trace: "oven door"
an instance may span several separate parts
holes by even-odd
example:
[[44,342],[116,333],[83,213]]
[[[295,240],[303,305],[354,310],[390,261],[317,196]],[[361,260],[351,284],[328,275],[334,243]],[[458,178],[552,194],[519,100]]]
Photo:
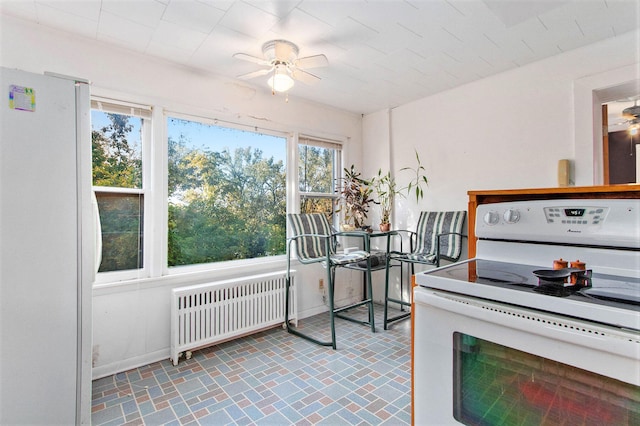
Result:
[[451,424],[485,425],[490,424],[640,424],[640,337],[637,333],[545,313],[417,286],[414,291],[414,314],[412,364],[413,396],[413,425]]

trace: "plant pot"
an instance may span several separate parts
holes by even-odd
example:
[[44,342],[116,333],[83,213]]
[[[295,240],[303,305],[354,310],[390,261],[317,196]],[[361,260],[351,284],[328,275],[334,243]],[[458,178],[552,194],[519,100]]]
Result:
[[381,223],[379,226],[380,231],[382,232],[386,232],[390,231],[391,225],[390,223]]

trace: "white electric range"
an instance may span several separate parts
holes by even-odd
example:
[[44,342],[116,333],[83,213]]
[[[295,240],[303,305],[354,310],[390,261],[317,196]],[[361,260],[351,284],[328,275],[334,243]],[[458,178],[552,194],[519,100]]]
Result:
[[[476,258],[417,274],[414,295],[414,424],[510,424],[514,423],[589,424],[635,423],[640,417],[640,199],[573,200],[543,200],[486,204],[478,206],[476,218],[477,254]],[[568,261],[586,269],[554,268],[554,262]]]

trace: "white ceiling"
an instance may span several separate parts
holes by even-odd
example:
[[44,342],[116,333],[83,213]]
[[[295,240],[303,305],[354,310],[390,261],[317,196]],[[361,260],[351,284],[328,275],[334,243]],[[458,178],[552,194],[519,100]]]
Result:
[[[329,61],[329,67],[310,70],[323,79],[318,85],[308,86],[298,82],[290,93],[291,99],[299,97],[358,113],[367,113],[404,104],[463,84],[636,29],[640,27],[640,0],[375,0],[38,0],[0,0],[0,12],[86,37],[230,78],[256,70],[258,66],[232,57],[237,51],[260,57],[262,43],[274,39],[286,39],[298,44],[301,57],[325,53]],[[267,91],[266,76],[244,82]]]

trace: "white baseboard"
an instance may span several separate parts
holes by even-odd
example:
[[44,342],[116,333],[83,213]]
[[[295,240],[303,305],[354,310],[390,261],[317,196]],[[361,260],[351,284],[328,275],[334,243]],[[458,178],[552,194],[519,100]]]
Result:
[[135,357],[121,360],[117,362],[99,366],[92,368],[92,380],[98,379],[126,371],[163,360],[168,360],[170,355],[170,348],[168,348]]
[[[165,360],[169,361],[170,353],[170,349],[168,346],[167,348],[160,350],[135,357],[124,359],[113,363],[97,366],[92,368],[92,380],[94,380],[109,376],[160,361]],[[303,319],[320,313],[327,312],[328,308],[324,305],[319,305],[317,306],[298,313],[299,319]]]

